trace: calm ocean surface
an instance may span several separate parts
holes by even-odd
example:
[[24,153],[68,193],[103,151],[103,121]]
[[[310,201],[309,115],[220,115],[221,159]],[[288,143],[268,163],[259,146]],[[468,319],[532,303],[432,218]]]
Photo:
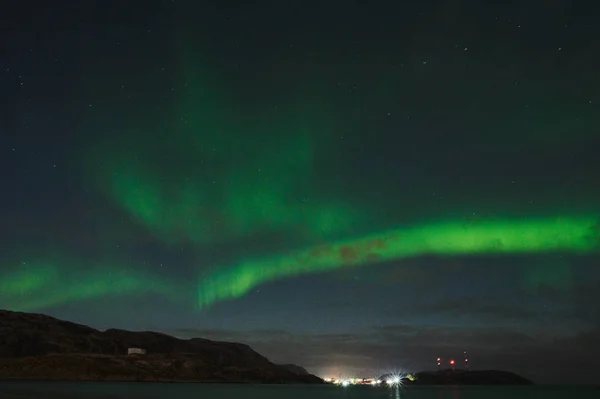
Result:
[[467,387],[411,387],[404,389],[399,389],[384,387],[354,386],[350,387],[324,386],[264,385],[192,384],[128,383],[72,383],[56,382],[52,383],[40,382],[0,382],[0,399],[72,399],[76,398],[97,399],[143,399],[186,399],[191,398],[214,399],[298,399],[302,398],[315,399],[339,398],[446,399],[522,399],[551,399],[555,398],[574,399],[600,398],[600,389],[591,387]]

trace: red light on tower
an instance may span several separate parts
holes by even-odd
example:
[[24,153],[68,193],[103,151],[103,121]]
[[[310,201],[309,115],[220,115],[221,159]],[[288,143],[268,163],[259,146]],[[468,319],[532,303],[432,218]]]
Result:
[[453,359],[449,361],[449,362],[451,366],[452,370],[454,370],[455,361]]

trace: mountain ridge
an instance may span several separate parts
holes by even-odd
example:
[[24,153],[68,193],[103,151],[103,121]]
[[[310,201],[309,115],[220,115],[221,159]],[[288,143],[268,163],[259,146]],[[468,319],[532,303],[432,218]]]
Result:
[[[163,333],[150,331],[137,332],[112,328],[102,331],[80,324],[55,318],[44,314],[0,310],[0,379],[34,379],[112,381],[178,381],[288,383],[323,383],[321,379],[311,374],[299,372],[303,368],[293,365],[276,365],[244,343],[215,341],[202,338],[180,339]],[[127,349],[136,347],[147,350],[147,355],[127,355]]]

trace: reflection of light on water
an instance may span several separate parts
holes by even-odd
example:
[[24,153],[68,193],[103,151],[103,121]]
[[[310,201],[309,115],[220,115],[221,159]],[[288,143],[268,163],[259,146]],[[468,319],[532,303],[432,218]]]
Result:
[[394,398],[396,399],[400,399],[400,388],[397,384],[394,391],[395,391],[395,393]]

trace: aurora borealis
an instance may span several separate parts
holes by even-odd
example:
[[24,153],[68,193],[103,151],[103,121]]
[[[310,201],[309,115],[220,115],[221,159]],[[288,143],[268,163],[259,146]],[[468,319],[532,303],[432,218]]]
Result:
[[204,306],[210,305],[217,300],[241,296],[255,286],[263,282],[287,276],[379,262],[431,254],[446,255],[540,253],[564,252],[583,253],[598,250],[598,238],[593,235],[594,218],[576,220],[556,220],[504,221],[474,226],[465,226],[463,222],[453,223],[432,224],[404,231],[392,231],[370,237],[329,245],[318,246],[304,251],[293,252],[286,256],[270,258],[262,258],[241,263],[232,268],[216,271],[216,278],[201,278],[199,290],[199,303]]
[[[154,329],[178,335],[245,341],[275,361],[298,362],[318,374],[384,370],[388,367],[427,367],[429,358],[466,346],[482,367],[504,367],[548,381],[563,372],[560,366],[541,373],[538,366],[548,358],[567,359],[572,351],[585,351],[577,363],[585,366],[597,348],[587,342],[600,328],[597,285],[600,280],[600,157],[599,64],[593,12],[559,1],[526,6],[481,6],[473,2],[429,1],[418,6],[403,4],[380,8],[349,3],[317,7],[267,4],[203,5],[185,1],[114,5],[98,11],[83,5],[76,9],[41,12],[32,20],[14,18],[14,37],[2,62],[3,137],[2,244],[0,276],[0,308],[46,313],[103,328]],[[573,370],[572,381],[585,381],[585,373]]]

